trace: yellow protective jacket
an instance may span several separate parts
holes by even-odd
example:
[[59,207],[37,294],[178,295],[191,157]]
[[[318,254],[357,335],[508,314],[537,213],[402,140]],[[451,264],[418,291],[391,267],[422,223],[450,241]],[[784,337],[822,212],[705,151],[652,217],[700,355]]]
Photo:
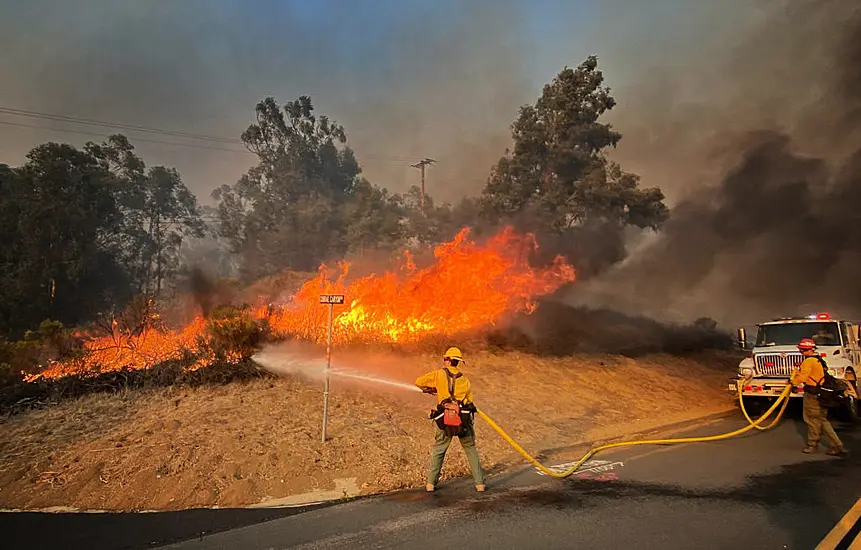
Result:
[[800,365],[798,370],[793,373],[790,380],[794,385],[802,384],[815,386],[823,381],[824,377],[824,370],[819,360],[815,357],[806,357]]
[[[448,386],[449,383],[448,378],[444,370],[447,368],[449,372],[455,375],[460,372],[458,368],[453,366],[437,369],[421,376],[415,380],[415,385],[421,389],[430,388],[435,389],[437,398],[439,403],[446,399],[450,396]],[[454,398],[464,404],[473,403],[473,398],[470,381],[463,375],[454,380]]]

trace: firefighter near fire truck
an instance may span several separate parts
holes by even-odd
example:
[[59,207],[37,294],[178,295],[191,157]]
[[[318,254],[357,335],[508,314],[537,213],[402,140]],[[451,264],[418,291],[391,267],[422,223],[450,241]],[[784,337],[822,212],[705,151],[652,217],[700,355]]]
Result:
[[840,394],[845,391],[842,386],[843,381],[839,381],[829,375],[826,363],[818,353],[815,341],[810,338],[804,338],[799,343],[797,347],[803,358],[798,369],[791,376],[789,382],[794,385],[803,384],[803,418],[808,428],[807,437],[807,445],[802,452],[807,453],[818,453],[820,440],[824,434],[831,447],[825,453],[829,455],[842,455],[846,453],[841,441],[835,432],[827,417],[828,409],[837,405]]
[[[829,375],[844,382],[845,390],[836,406],[829,408],[835,418],[854,424],[859,423],[858,376],[861,371],[861,345],[859,341],[859,325],[849,320],[833,317],[828,313],[816,313],[803,317],[786,317],[758,323],[754,344],[748,343],[745,328],[738,328],[738,345],[747,354],[739,363],[736,375],[729,381],[728,388],[732,394],[741,393],[744,411],[756,415],[776,401],[794,372],[804,359],[797,345],[804,339],[811,339],[816,345],[818,354],[824,360]],[[789,396],[791,400],[803,400],[804,392],[803,384],[794,384]]]
[[[791,399],[803,398],[804,418],[810,428],[805,453],[818,446],[823,429],[832,446],[826,451],[831,455],[845,455],[845,449],[825,416],[830,409],[839,408],[847,413],[851,422],[858,422],[858,379],[856,373],[861,372],[861,344],[858,324],[833,318],[826,312],[807,317],[775,319],[758,325],[756,343],[739,365],[737,376],[729,382],[729,388],[736,396],[747,425],[730,432],[706,436],[635,440],[607,443],[592,448],[562,472],[542,464],[474,403],[469,382],[457,368],[464,358],[458,348],[449,348],[444,355],[445,367],[420,376],[415,383],[423,392],[437,395],[438,405],[428,417],[435,422],[435,441],[426,488],[432,492],[437,484],[445,455],[453,437],[458,437],[466,453],[478,491],[484,491],[484,478],[475,444],[473,416],[479,416],[520,454],[539,471],[554,478],[566,478],[574,474],[591,457],[607,450],[633,446],[677,444],[718,441],[733,438],[752,430],[768,431],[779,423]],[[747,409],[760,401],[766,410],[754,419]],[[739,347],[748,352],[745,329],[739,328]],[[805,385],[814,385],[817,379],[816,391],[804,392]]]

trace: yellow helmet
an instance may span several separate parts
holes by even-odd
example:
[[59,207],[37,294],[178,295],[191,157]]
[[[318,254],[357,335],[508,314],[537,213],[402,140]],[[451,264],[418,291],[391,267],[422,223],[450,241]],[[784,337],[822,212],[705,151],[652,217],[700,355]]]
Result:
[[460,349],[456,347],[449,347],[444,354],[444,358],[456,359],[461,362],[465,362],[463,358],[462,353]]

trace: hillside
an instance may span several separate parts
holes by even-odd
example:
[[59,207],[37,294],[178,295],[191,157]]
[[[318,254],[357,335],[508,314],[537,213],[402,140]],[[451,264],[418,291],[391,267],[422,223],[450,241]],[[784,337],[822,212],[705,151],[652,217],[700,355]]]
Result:
[[[0,420],[0,507],[33,509],[56,506],[110,510],[173,509],[209,506],[244,506],[316,490],[334,489],[336,480],[353,478],[364,494],[423,485],[433,431],[425,415],[434,398],[382,385],[331,378],[329,442],[320,443],[322,385],[315,379],[297,373],[214,387],[163,389],[88,396]],[[577,442],[607,438],[728,409],[733,405],[723,383],[738,360],[730,353],[704,352],[685,358],[661,354],[634,359],[609,355],[584,355],[550,358],[515,353],[493,354],[485,352],[471,356],[465,372],[471,377],[478,405],[532,452]],[[361,365],[362,371],[409,383],[420,373],[440,366],[438,356],[335,356],[333,368],[345,364]],[[493,474],[524,461],[479,418],[477,422],[478,446],[485,468]],[[469,474],[460,445],[453,444],[443,472],[443,480]]]

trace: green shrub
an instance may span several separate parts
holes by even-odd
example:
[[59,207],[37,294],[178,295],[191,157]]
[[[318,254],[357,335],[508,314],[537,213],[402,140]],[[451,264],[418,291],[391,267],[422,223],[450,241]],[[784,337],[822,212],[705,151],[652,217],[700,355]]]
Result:
[[207,349],[213,353],[216,361],[230,360],[234,362],[240,360],[250,358],[254,353],[261,342],[263,332],[262,328],[246,311],[232,306],[218,306],[210,312],[209,321],[205,335],[205,341],[201,343],[201,350]]
[[23,380],[22,373],[31,374],[37,372],[43,355],[43,346],[39,340],[25,340],[9,342],[5,340],[0,340],[0,386],[5,386]]

